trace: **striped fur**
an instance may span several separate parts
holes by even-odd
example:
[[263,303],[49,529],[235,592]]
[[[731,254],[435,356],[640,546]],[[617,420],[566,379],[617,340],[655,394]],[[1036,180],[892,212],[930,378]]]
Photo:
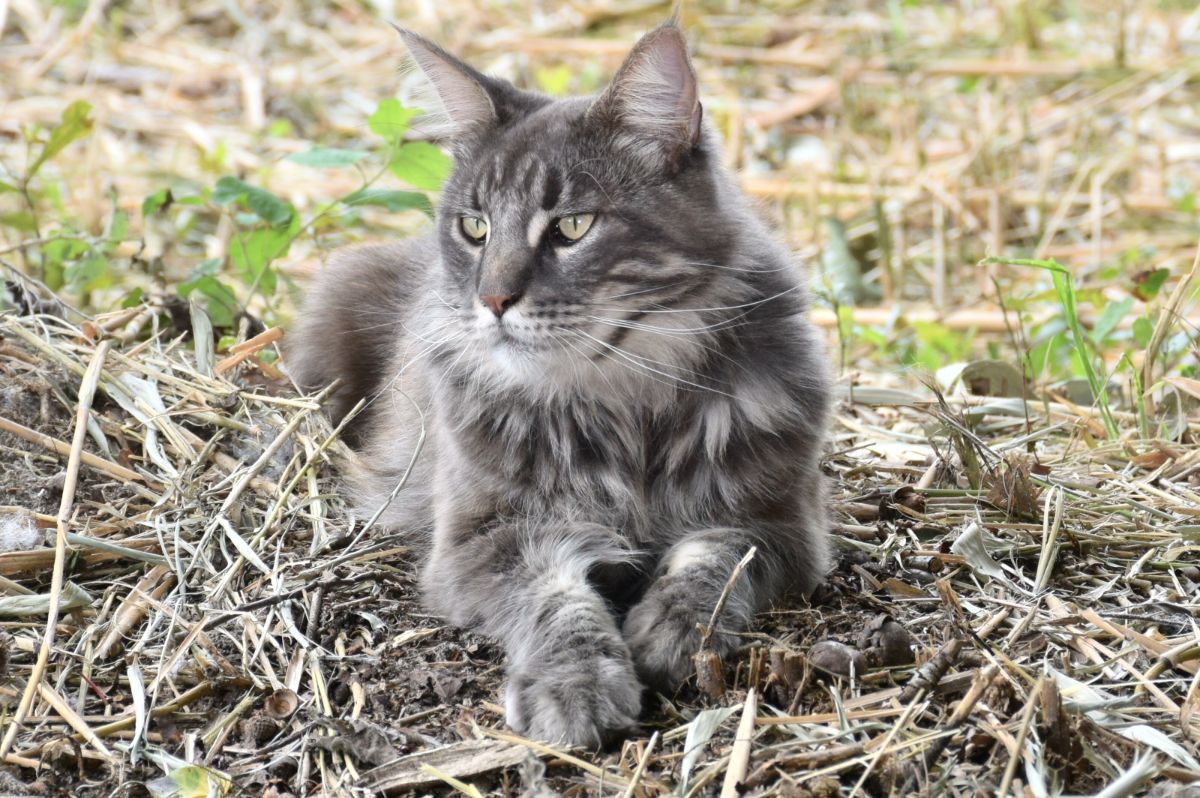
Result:
[[[810,592],[822,579],[829,563],[820,458],[828,417],[830,390],[819,336],[806,319],[807,299],[798,267],[754,215],[720,164],[715,136],[701,124],[694,77],[679,30],[667,25],[642,38],[611,88],[598,98],[551,100],[482,76],[411,33],[404,39],[436,86],[453,86],[446,112],[459,115],[456,169],[445,187],[434,234],[427,239],[343,251],[322,274],[291,337],[288,366],[305,389],[342,379],[335,416],[366,398],[370,408],[350,426],[359,452],[350,481],[363,514],[373,514],[403,479],[406,485],[381,518],[391,526],[429,535],[423,588],[430,606],[456,624],[477,628],[503,642],[509,658],[508,721],[523,732],[554,741],[595,745],[620,733],[637,719],[643,685],[670,689],[686,678],[700,635],[733,566],[753,544],[759,553],[731,595],[713,642],[726,653],[757,611],[788,592]],[[591,231],[568,246],[553,235],[554,219],[576,213],[596,213]],[[490,233],[481,247],[462,234],[459,216],[486,218]],[[517,302],[499,319],[479,300],[480,293],[512,294]]]

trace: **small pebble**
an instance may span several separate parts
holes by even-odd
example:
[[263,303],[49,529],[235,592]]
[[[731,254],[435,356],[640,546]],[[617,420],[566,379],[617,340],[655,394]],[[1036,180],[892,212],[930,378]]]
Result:
[[862,652],[841,642],[830,640],[824,640],[812,645],[808,655],[809,660],[814,667],[832,674],[844,676],[850,676],[852,669],[855,675],[861,675],[867,671],[868,665],[867,660]]

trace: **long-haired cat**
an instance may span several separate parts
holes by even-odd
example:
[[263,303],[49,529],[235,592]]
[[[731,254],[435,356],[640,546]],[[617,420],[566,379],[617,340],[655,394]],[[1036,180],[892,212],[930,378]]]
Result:
[[454,172],[444,187],[434,233],[421,239],[339,252],[311,290],[287,353],[291,373],[306,390],[342,380],[332,412],[339,418],[364,397],[370,404],[347,431],[358,451],[351,482],[357,504],[368,515],[382,507],[401,479],[406,484],[381,517],[383,524],[429,535],[422,589],[430,606],[455,624],[475,628],[500,641],[507,655],[507,720],[516,730],[546,740],[595,746],[631,727],[638,718],[644,686],[670,690],[687,677],[702,633],[735,564],[755,545],[758,552],[731,592],[709,642],[720,654],[733,649],[756,611],[787,592],[808,592],[823,579],[828,564],[827,524],[818,462],[829,418],[830,390],[819,335],[806,319],[807,299],[798,267],[751,211],[721,163],[718,142],[704,121],[695,75],[681,32],[670,23],[645,34],[599,96],[554,100],[482,74],[424,39],[402,31],[404,41],[453,121]]

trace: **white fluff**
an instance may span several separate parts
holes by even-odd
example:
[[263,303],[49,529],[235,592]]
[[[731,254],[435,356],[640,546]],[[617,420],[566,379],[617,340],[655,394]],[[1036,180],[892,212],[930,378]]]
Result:
[[25,551],[40,547],[43,542],[43,536],[30,517],[19,514],[0,516],[0,552]]

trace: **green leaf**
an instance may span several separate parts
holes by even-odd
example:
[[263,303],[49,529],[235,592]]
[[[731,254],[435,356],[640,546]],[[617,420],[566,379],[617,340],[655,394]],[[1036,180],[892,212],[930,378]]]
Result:
[[14,186],[4,181],[0,181],[0,193],[11,192],[16,192],[18,189]]
[[335,148],[322,148],[318,147],[307,151],[288,155],[284,160],[316,168],[341,168],[353,165],[367,156],[368,152]]
[[267,191],[250,185],[234,177],[226,176],[218,180],[211,197],[212,202],[217,205],[227,205],[235,202],[242,203],[265,222],[276,227],[283,227],[290,223],[295,213],[291,205]]
[[87,252],[88,246],[85,241],[72,238],[57,238],[46,243],[43,249],[44,256],[47,260],[59,263],[80,258]]
[[141,303],[145,293],[141,287],[135,287],[125,295],[119,304],[119,308],[126,309],[135,307]]
[[177,290],[180,296],[185,299],[194,291],[199,291],[207,300],[207,312],[215,327],[231,327],[239,310],[237,299],[232,290],[213,276],[205,274],[192,280],[179,284]]
[[429,190],[438,190],[452,169],[453,161],[436,146],[428,142],[415,141],[405,143],[397,148],[393,154],[389,167],[397,177],[418,188]]
[[193,279],[203,276],[215,276],[219,274],[223,260],[219,258],[210,258],[201,261],[193,267],[190,276]]
[[1047,367],[1051,362],[1054,353],[1062,339],[1060,333],[1055,333],[1041,342],[1030,350],[1026,359],[1028,371],[1027,375],[1030,380],[1038,380],[1043,378]]
[[432,206],[427,196],[418,192],[376,189],[361,189],[341,199],[342,203],[351,207],[364,205],[384,207],[393,212],[414,209],[419,210],[428,215],[433,216]]
[[28,171],[28,177],[32,177],[44,163],[56,155],[72,142],[87,135],[92,130],[93,122],[88,116],[93,107],[85,101],[79,100],[72,103],[63,111],[61,123],[52,130],[48,139],[41,152]]
[[1046,260],[1019,258],[1011,258],[997,257],[993,256],[984,259],[981,263],[986,264],[1029,266],[1042,269],[1056,273],[1069,274],[1069,270],[1061,264],[1052,259]]
[[275,228],[255,230],[245,235],[236,236],[231,243],[230,248],[231,259],[243,280],[248,285],[257,284],[268,297],[274,293],[276,286],[276,277],[274,271],[268,268],[271,261],[286,254],[293,237],[291,231]]
[[225,795],[229,789],[229,784],[217,774],[199,766],[193,765],[188,765],[173,771],[170,775],[171,780],[177,785],[179,798],[209,798],[214,795]]
[[122,211],[116,210],[110,220],[109,229],[106,238],[110,244],[116,244],[125,240],[129,230],[129,219],[127,214]]
[[539,87],[543,92],[552,96],[562,96],[566,94],[569,88],[572,75],[572,70],[566,64],[553,67],[546,67],[535,70],[535,79]]
[[76,293],[84,293],[103,286],[109,282],[109,269],[107,259],[100,256],[93,256],[67,265],[64,274],[67,286]]
[[167,209],[174,200],[171,190],[168,188],[164,188],[147,196],[144,200],[141,207],[142,213],[144,218],[148,218],[161,210]]
[[1146,301],[1153,299],[1160,291],[1170,274],[1169,269],[1158,269],[1150,271],[1141,272],[1134,276],[1135,287],[1134,292],[1139,299]]
[[1105,340],[1133,307],[1133,297],[1127,297],[1117,302],[1111,302],[1106,305],[1100,317],[1097,321],[1092,331],[1092,339],[1095,343],[1099,344]]
[[1150,344],[1154,330],[1154,325],[1147,317],[1140,317],[1133,322],[1132,331],[1134,340],[1139,347],[1144,349]]
[[1016,259],[990,257],[981,262],[1030,266],[1050,271],[1055,291],[1072,335],[1074,346],[1072,354],[1086,378],[1094,396],[1109,438],[1115,440],[1118,436],[1118,428],[1108,405],[1106,386],[1102,385],[1091,356],[1083,329],[1078,316],[1076,291],[1070,271],[1056,260]]
[[37,227],[34,217],[30,213],[21,211],[0,214],[0,226],[10,227],[25,232],[34,232]]
[[372,131],[385,138],[391,143],[395,143],[399,141],[408,129],[410,120],[418,113],[415,109],[407,109],[397,100],[392,98],[382,100],[376,110],[368,119],[368,125]]

